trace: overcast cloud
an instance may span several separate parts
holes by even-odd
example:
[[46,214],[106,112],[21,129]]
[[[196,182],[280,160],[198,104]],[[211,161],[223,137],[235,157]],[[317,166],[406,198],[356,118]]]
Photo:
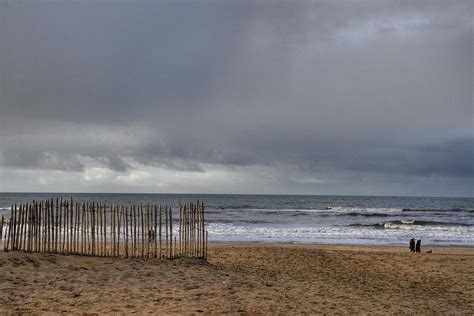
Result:
[[62,1],[0,1],[0,191],[161,192],[351,194],[474,196],[474,121],[473,68],[474,64],[473,1]]

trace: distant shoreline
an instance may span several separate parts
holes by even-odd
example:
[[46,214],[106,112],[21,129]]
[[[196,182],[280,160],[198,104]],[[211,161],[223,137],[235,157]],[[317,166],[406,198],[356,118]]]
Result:
[[[210,249],[215,248],[260,248],[275,248],[314,249],[337,250],[370,251],[377,251],[399,253],[401,254],[410,252],[407,245],[386,244],[363,244],[331,243],[287,243],[283,242],[279,243],[275,242],[249,242],[245,241],[241,242],[231,242],[209,241],[208,246]],[[474,256],[474,246],[448,245],[438,245],[422,244],[421,250],[421,255],[450,254],[460,253]],[[4,252],[4,241],[0,241],[0,252]],[[27,253],[23,251],[8,251],[11,253]],[[425,252],[431,250],[434,252],[429,254]],[[95,256],[84,255],[83,257],[93,257]],[[72,254],[64,254],[68,256],[76,256]],[[113,257],[107,256],[104,258],[115,258]],[[57,256],[62,254],[53,254]],[[416,256],[420,254],[412,254]],[[120,259],[124,259],[124,257],[120,257]]]
[[[302,243],[294,242],[296,243],[281,242],[239,241],[209,241],[209,246],[214,245],[230,246],[235,245],[260,245],[264,246],[267,245],[269,246],[274,245],[291,246],[312,247],[316,247],[320,246],[327,247],[344,247],[367,248],[393,248],[408,249],[408,240],[406,245],[402,244],[397,244],[393,243],[387,244],[382,243],[378,244],[351,243],[326,243],[322,242],[308,243]],[[430,247],[433,248],[445,248],[474,249],[474,245],[450,245],[428,244],[422,244],[422,249]]]

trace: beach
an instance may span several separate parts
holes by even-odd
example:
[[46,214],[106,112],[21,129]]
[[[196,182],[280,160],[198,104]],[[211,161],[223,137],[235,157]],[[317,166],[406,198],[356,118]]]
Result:
[[161,260],[157,259],[132,259],[41,254],[29,254],[21,252],[0,253],[0,313],[126,313],[195,314],[308,314],[321,313],[394,314],[471,314],[474,309],[474,247],[423,247],[421,254],[410,254],[408,247],[305,244],[227,244],[211,243],[209,247],[209,262],[192,259]]

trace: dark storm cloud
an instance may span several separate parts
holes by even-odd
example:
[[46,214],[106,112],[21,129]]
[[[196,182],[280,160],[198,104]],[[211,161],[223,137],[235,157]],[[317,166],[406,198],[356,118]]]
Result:
[[23,116],[58,118],[74,121],[125,121],[143,117],[152,109],[167,109],[171,107],[184,107],[188,110],[190,101],[203,99],[203,94],[208,94],[210,77],[215,70],[212,66],[231,55],[233,40],[239,36],[238,18],[241,10],[225,10],[217,3],[201,3],[141,2],[134,4],[130,2],[80,2],[68,3],[60,1],[45,3],[3,3],[1,37],[5,48],[2,52],[2,67],[8,76],[2,79],[3,109],[7,114]]
[[36,168],[57,170],[78,171],[84,171],[84,165],[79,162],[73,154],[61,154],[37,151],[19,150],[2,153],[0,160],[3,166],[14,168],[27,168],[25,169]]
[[385,148],[381,146],[360,150],[354,149],[352,155],[344,157],[342,153],[334,156],[332,161],[336,167],[367,172],[370,172],[429,177],[434,176],[447,176],[463,178],[470,178],[474,177],[474,166],[473,162],[474,154],[474,139],[459,139],[454,141],[416,146],[402,146]]
[[[473,177],[473,4],[468,1],[420,1],[416,2],[384,1],[149,1],[127,2],[85,1],[30,2],[0,2],[0,167],[13,170],[29,169],[62,170],[82,173],[91,166],[102,166],[118,173],[149,167],[205,173],[210,164],[232,169],[249,166],[271,167],[277,179],[299,177],[300,183],[318,183],[320,176],[356,183],[365,175],[387,175],[393,177],[447,177],[454,181]],[[281,166],[294,170],[291,175],[282,172]]]

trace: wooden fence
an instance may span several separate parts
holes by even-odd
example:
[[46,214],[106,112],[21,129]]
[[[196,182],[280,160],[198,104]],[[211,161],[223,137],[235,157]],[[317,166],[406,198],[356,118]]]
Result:
[[10,218],[6,222],[5,229],[2,221],[0,236],[4,236],[3,240],[4,250],[9,251],[19,250],[29,252],[41,252],[61,254],[134,258],[171,258],[187,257],[207,259],[208,234],[205,229],[204,210],[203,203],[190,203],[180,206],[178,218],[174,220],[172,207],[157,205],[115,205],[109,206],[98,203],[79,203],[72,200],[65,201],[56,199],[17,205],[12,205]]

